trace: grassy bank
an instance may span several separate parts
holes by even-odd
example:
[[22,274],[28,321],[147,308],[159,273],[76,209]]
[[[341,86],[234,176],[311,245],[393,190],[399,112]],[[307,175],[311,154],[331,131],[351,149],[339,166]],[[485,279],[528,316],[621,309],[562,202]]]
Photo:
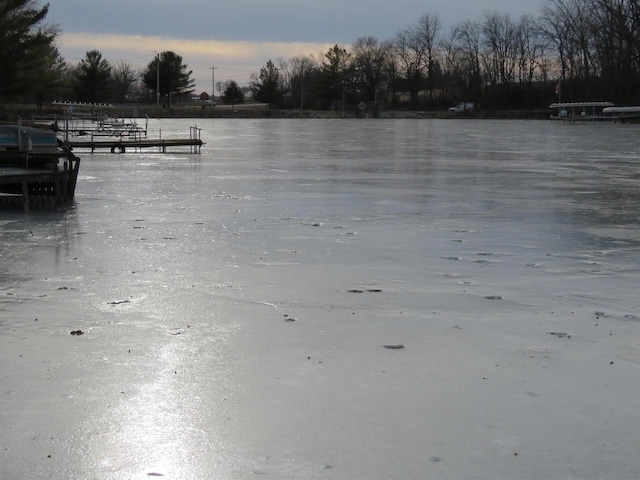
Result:
[[[233,107],[228,105],[202,108],[202,106],[175,106],[169,109],[152,105],[119,105],[73,106],[73,113],[91,116],[100,116],[107,115],[118,118],[195,118],[342,118],[372,118],[376,116],[371,113],[361,113],[357,115],[352,111],[348,112],[323,110],[291,110],[271,109],[265,104],[241,104]],[[444,119],[545,119],[549,118],[549,110],[480,110],[472,113],[458,114],[438,110],[382,109],[378,116],[379,118],[396,119],[404,118],[421,119],[433,118]],[[51,105],[41,108],[28,105],[0,105],[0,121],[15,123],[19,118],[26,122],[39,118],[57,116],[62,117],[67,114],[68,107],[61,105]]]

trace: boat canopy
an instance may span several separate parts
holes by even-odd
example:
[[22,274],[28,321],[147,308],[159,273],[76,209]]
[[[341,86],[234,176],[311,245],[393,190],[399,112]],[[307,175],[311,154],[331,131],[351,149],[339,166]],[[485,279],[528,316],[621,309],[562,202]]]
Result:
[[554,103],[549,106],[549,108],[585,108],[612,107],[615,105],[610,102],[564,102],[560,103]]
[[636,113],[640,113],[640,106],[628,106],[624,107],[608,107],[603,109],[603,114],[623,114]]
[[27,151],[41,149],[52,149],[57,150],[57,136],[55,132],[31,127],[12,125],[0,125],[0,151],[11,150]]

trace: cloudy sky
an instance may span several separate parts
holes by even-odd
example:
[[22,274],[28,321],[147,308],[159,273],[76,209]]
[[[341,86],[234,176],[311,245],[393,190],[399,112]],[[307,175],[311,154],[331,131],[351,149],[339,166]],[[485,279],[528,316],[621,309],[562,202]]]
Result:
[[241,85],[248,84],[251,74],[256,73],[270,59],[322,54],[335,44],[348,46],[361,36],[373,36],[380,40],[392,39],[399,30],[415,25],[422,14],[438,15],[445,30],[459,21],[479,19],[485,11],[497,11],[517,18],[524,14],[538,16],[546,0],[235,0],[51,0],[48,21],[57,24],[62,32],[59,45],[62,54],[69,63],[77,63],[88,50],[97,49],[112,63],[123,61],[142,68],[153,60],[156,51],[172,50],[179,55],[193,72],[198,91],[212,92],[212,66],[216,82],[234,79]]

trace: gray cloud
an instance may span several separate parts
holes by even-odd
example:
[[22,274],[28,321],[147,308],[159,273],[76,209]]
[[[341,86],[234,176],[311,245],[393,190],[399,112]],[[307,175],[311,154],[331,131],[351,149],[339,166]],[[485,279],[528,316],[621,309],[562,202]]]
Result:
[[51,3],[50,18],[61,26],[63,31],[109,33],[163,36],[186,39],[212,39],[234,41],[254,41],[258,42],[281,41],[324,42],[350,44],[360,36],[369,35],[382,39],[392,38],[398,31],[415,23],[422,13],[438,14],[444,26],[459,21],[480,18],[483,11],[496,10],[517,17],[526,13],[537,15],[545,2],[541,0],[512,0],[508,2],[497,0],[432,0],[428,2],[418,0],[221,0],[214,2],[207,0],[111,0],[104,2],[81,0],[59,0]]

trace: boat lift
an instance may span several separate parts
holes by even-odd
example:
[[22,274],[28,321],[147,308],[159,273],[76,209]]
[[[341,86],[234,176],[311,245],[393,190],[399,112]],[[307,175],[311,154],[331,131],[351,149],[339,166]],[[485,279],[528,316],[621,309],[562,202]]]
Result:
[[603,110],[609,107],[615,106],[610,102],[597,101],[595,102],[562,102],[550,104],[549,108],[558,110],[557,116],[551,116],[551,120],[560,120],[566,123],[574,124],[578,122],[584,123],[605,120],[611,120],[602,115]]

